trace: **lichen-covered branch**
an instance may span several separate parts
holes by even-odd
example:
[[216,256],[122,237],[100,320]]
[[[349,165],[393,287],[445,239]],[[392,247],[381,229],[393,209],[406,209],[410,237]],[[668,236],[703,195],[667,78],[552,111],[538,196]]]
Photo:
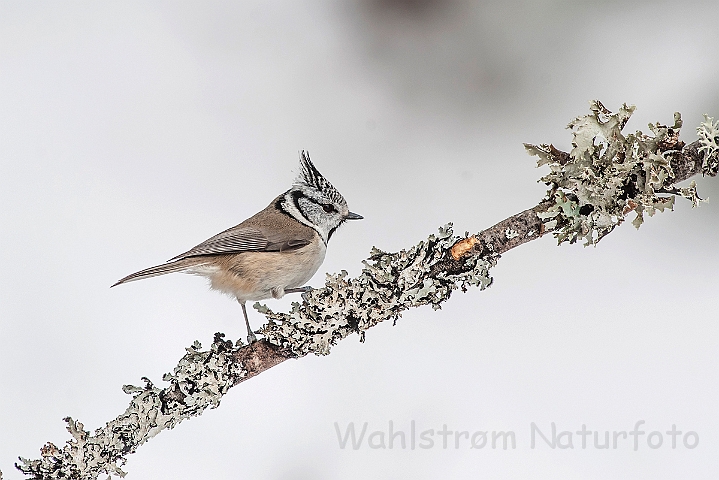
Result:
[[[649,124],[651,135],[639,132],[624,135],[622,130],[636,107],[623,105],[618,113],[612,114],[598,100],[590,104],[592,114],[576,118],[567,126],[573,133],[572,151],[568,153],[558,151],[551,145],[525,145],[528,152],[539,157],[538,166],[548,165],[551,172],[540,180],[551,186],[546,198],[554,204],[539,215],[547,228],[556,229],[556,235],[560,243],[567,241],[572,243],[584,237],[586,245],[595,244],[622,222],[632,212],[636,214],[632,223],[638,228],[644,221],[644,213],[653,216],[656,212],[674,208],[675,194],[690,199],[695,207],[700,202],[694,181],[687,188],[678,188],[675,184],[684,179],[683,175],[701,166],[703,173],[716,175],[716,127],[708,117],[699,129],[698,153],[691,149],[684,150],[685,145],[679,138],[682,121],[679,113],[675,113],[673,126]],[[690,151],[701,156],[691,167],[684,164]]]
[[551,145],[526,145],[528,152],[539,157],[538,165],[548,165],[551,172],[540,180],[550,187],[546,197],[539,204],[474,235],[454,236],[450,223],[412,248],[391,254],[374,248],[359,277],[350,279],[346,271],[328,276],[324,287],[304,294],[302,303],[293,303],[290,313],[277,313],[258,303],[254,306],[270,320],[261,330],[264,339],[249,345],[227,341],[219,332],[208,350],[202,350],[198,341],[192,345],[171,373],[163,376],[168,385],[161,390],[146,378],[144,387],[124,386],[123,390],[133,397],[125,413],[90,434],[78,420],[65,419],[72,437],[61,449],[50,442],[42,447],[40,460],[22,459],[17,468],[34,479],[94,479],[101,474],[125,476],[121,468],[130,454],[158,433],[220,404],[222,396],[232,387],[288,359],[312,354],[327,355],[334,344],[355,332],[362,340],[367,329],[385,320],[396,321],[406,309],[430,304],[436,310],[457,290],[465,291],[471,287],[487,288],[492,282],[488,272],[502,253],[553,231],[560,244],[584,239],[586,245],[595,244],[634,212],[633,223],[638,229],[647,214],[673,207],[675,194],[688,198],[696,205],[699,200],[694,183],[684,189],[675,185],[699,173],[714,176],[719,168],[719,127],[708,116],[698,129],[700,139],[688,145],[679,140],[681,117],[676,113],[673,126],[650,125],[651,135],[639,133],[625,135],[621,132],[634,109],[625,105],[614,115],[596,101],[591,103],[592,114],[574,119],[569,125],[573,135],[572,152],[561,152]]

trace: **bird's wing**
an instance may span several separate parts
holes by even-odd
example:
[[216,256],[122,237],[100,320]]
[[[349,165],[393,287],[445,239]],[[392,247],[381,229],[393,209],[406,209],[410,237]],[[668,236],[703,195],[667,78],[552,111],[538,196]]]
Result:
[[173,261],[190,257],[239,253],[249,251],[285,251],[298,249],[310,243],[309,239],[301,238],[277,238],[282,235],[269,235],[259,229],[249,226],[238,225],[214,236],[185,252],[169,260]]
[[208,239],[189,250],[169,260],[172,261],[184,258],[196,256],[236,253],[247,251],[260,251],[265,249],[269,243],[265,235],[259,230],[255,228],[237,226],[222,232]]

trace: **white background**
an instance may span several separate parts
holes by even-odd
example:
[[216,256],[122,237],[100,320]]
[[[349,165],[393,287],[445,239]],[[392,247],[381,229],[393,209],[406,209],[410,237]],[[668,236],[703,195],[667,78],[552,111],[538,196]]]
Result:
[[[647,122],[671,122],[674,110],[684,113],[684,140],[692,141],[702,113],[719,116],[719,6],[717,2],[522,1],[330,0],[311,2],[0,2],[0,466],[7,479],[24,478],[11,466],[18,455],[35,459],[46,440],[61,445],[69,438],[61,419],[69,414],[93,430],[123,412],[129,400],[120,387],[146,376],[159,383],[195,339],[208,346],[215,331],[245,337],[237,302],[209,291],[201,278],[176,274],[108,289],[119,277],[161,262],[254,214],[290,185],[297,170],[297,151],[308,148],[316,165],[366,220],[345,225],[332,239],[326,261],[310,284],[322,286],[325,273],[346,269],[355,276],[372,245],[392,251],[411,246],[451,220],[459,231],[478,231],[539,202],[545,189],[521,142],[550,143],[569,149],[568,120],[588,112],[587,101],[596,97],[614,111],[625,101],[639,106],[627,129],[646,129]],[[335,347],[330,356],[289,361],[230,391],[219,407],[154,438],[128,459],[128,479],[550,478],[555,479],[716,478],[719,473],[718,355],[719,280],[717,179],[697,179],[700,193],[713,201],[696,209],[680,199],[674,212],[651,217],[638,232],[627,222],[594,248],[561,246],[548,237],[507,253],[492,273],[496,282],[488,291],[455,295],[440,312],[424,307],[369,331],[364,345],[354,335]],[[388,421],[408,432],[411,419],[421,429],[514,430],[518,448],[401,450],[339,449],[333,422],[387,431]],[[636,453],[627,440],[615,450],[582,449],[575,434],[573,451],[529,446],[531,421],[547,432],[554,421],[559,430],[627,431],[644,419],[643,431],[693,430],[701,439],[697,448],[648,447],[644,436]],[[290,299],[267,302],[273,309],[288,308]]]

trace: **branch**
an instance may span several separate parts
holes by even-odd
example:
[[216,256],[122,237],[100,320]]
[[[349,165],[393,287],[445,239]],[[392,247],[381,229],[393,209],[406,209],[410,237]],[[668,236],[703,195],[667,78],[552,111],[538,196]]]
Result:
[[552,232],[560,243],[586,239],[586,245],[595,244],[619,225],[630,212],[637,213],[633,223],[638,229],[645,214],[673,207],[674,195],[688,197],[695,205],[700,201],[693,181],[689,188],[679,188],[674,185],[700,173],[715,176],[719,165],[719,130],[710,117],[698,128],[700,139],[688,145],[679,140],[680,116],[676,113],[674,126],[650,125],[653,135],[635,134],[625,135],[620,132],[634,109],[625,105],[614,115],[598,102],[591,102],[592,114],[575,119],[569,126],[573,134],[573,150],[567,154],[550,145],[525,145],[529,153],[539,157],[538,165],[549,165],[551,173],[541,179],[550,187],[543,202],[474,235],[454,236],[450,224],[410,249],[390,254],[374,248],[359,277],[349,279],[346,271],[327,276],[325,287],[304,294],[302,303],[293,303],[290,313],[276,313],[259,303],[254,306],[270,320],[260,331],[265,338],[250,345],[224,340],[224,334],[217,333],[209,350],[203,351],[196,340],[171,373],[162,378],[170,384],[161,390],[144,377],[144,387],[124,386],[123,391],[134,396],[125,412],[91,434],[77,421],[66,417],[67,428],[73,438],[61,449],[50,443],[42,447],[40,460],[22,459],[17,468],[34,479],[95,479],[101,473],[124,476],[121,466],[144,443],[165,429],[171,429],[185,419],[201,415],[205,409],[219,406],[221,398],[232,387],[288,359],[312,354],[327,355],[333,345],[353,333],[358,333],[362,342],[367,329],[385,320],[396,321],[407,308],[428,305],[438,310],[455,290],[491,286],[490,270],[502,253]]

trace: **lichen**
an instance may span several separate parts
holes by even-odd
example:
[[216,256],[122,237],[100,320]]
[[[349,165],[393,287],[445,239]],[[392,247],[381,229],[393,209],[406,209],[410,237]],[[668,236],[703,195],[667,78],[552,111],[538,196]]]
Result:
[[716,176],[719,169],[719,121],[714,122],[714,118],[704,114],[705,121],[701,123],[697,130],[701,145],[699,150],[703,155],[703,161],[702,170],[704,175]]
[[447,252],[460,242],[464,242],[455,252],[467,252],[465,246],[474,243],[453,235],[451,223],[439,229],[439,234],[431,236],[410,249],[394,253],[387,253],[374,248],[360,275],[356,278],[348,278],[347,271],[327,276],[325,288],[311,291],[304,295],[303,306],[295,301],[289,313],[276,313],[263,305],[255,304],[255,308],[270,320],[260,331],[270,342],[289,349],[298,357],[310,354],[327,355],[334,344],[352,333],[358,333],[363,341],[366,330],[380,322],[388,320],[397,321],[405,309],[428,304],[437,309],[448,299],[454,290],[477,286],[482,290],[492,284],[488,271],[497,261],[493,258],[483,259],[476,255],[459,256],[463,266],[455,275],[444,272],[432,274],[433,266],[447,258]]
[[550,173],[539,180],[550,186],[546,198],[554,203],[547,211],[538,214],[548,230],[553,230],[559,244],[584,239],[586,245],[594,245],[624,221],[626,216],[632,212],[637,215],[631,223],[638,228],[644,221],[644,213],[653,216],[657,211],[672,210],[676,195],[690,199],[695,207],[700,202],[694,181],[687,188],[677,188],[673,183],[674,176],[669,156],[681,150],[684,144],[678,139],[682,122],[680,114],[675,112],[673,126],[648,124],[652,133],[648,135],[640,131],[625,136],[622,131],[636,107],[624,104],[617,113],[611,113],[598,100],[590,103],[591,114],[578,117],[568,124],[573,136],[571,153],[565,153],[548,144],[536,145],[524,144],[528,153],[539,157],[538,166],[549,165]]
[[125,473],[121,468],[129,454],[134,453],[138,447],[165,429],[171,429],[185,419],[199,415],[207,408],[216,408],[224,394],[245,375],[244,367],[232,358],[238,347],[223,339],[223,334],[216,334],[213,344],[208,351],[201,351],[201,345],[197,341],[189,348],[172,373],[166,374],[163,379],[171,384],[161,391],[149,379],[143,378],[145,385],[141,387],[125,385],[122,391],[133,396],[126,412],[91,434],[85,430],[82,423],[69,417],[64,419],[72,439],[67,441],[64,447],[60,448],[49,442],[41,449],[41,459],[31,460],[20,457],[21,464],[16,464],[17,468],[34,479],[62,479],[93,480],[102,473],[124,477]]

